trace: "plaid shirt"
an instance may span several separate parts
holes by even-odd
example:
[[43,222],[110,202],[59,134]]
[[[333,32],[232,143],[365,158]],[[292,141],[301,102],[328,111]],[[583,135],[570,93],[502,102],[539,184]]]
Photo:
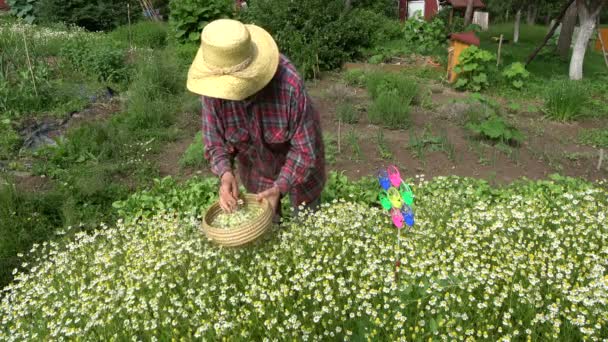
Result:
[[325,170],[324,149],[319,116],[305,90],[303,81],[292,64],[285,56],[281,55],[279,65],[275,76],[267,86],[255,95],[244,101],[233,101],[206,97],[202,96],[202,120],[206,159],[210,161],[212,172],[219,176],[232,169],[235,156],[238,162],[241,180],[248,192],[258,193],[277,185],[282,195],[289,194],[293,205],[297,206],[305,202],[309,203],[320,197],[325,181]]

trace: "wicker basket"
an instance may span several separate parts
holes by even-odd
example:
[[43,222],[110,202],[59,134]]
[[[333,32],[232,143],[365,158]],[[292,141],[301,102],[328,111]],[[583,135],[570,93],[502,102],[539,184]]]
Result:
[[218,201],[210,207],[205,214],[203,219],[202,228],[203,233],[211,240],[223,246],[232,247],[242,246],[255,240],[264,234],[272,225],[273,215],[273,211],[268,201],[264,199],[261,203],[257,201],[256,196],[251,194],[245,194],[240,197],[246,206],[253,206],[262,207],[263,211],[261,215],[248,223],[244,224],[239,227],[230,229],[222,229],[212,226],[211,223],[222,211]]

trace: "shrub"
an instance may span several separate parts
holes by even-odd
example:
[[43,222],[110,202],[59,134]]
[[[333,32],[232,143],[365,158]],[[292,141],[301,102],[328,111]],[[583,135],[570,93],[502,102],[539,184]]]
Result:
[[525,66],[521,63],[517,62],[512,64],[504,70],[502,74],[508,81],[512,87],[519,90],[523,88],[526,80],[527,80],[530,74],[525,68]]
[[126,49],[118,43],[103,36],[88,37],[84,36],[79,36],[74,39],[68,40],[60,51],[60,55],[66,59],[75,69],[97,78],[100,82],[109,82],[120,83],[127,82],[129,78],[129,74],[126,62]]
[[329,70],[341,67],[344,62],[360,55],[361,48],[370,46],[374,32],[371,28],[371,24],[366,16],[367,11],[354,10],[345,13],[343,0],[316,0],[292,1],[286,2],[282,0],[256,0],[251,2],[248,10],[243,13],[244,20],[265,28],[273,35],[281,51],[292,60],[305,77],[313,77],[317,71]]
[[418,92],[418,85],[416,81],[402,74],[378,72],[372,72],[365,75],[366,87],[372,99],[376,99],[381,94],[385,92],[394,92],[397,97],[402,98],[409,104],[416,96]]
[[7,3],[10,8],[10,12],[14,15],[25,20],[26,22],[30,24],[34,22],[36,18],[34,12],[34,7],[38,0],[8,0]]
[[[168,28],[166,23],[144,20],[139,22],[138,22],[131,26],[131,41],[134,46],[145,48],[157,49],[166,46],[167,42]],[[128,46],[129,42],[129,26],[120,26],[109,34],[114,39]]]
[[365,85],[366,72],[364,70],[358,69],[352,69],[347,71],[343,74],[343,78],[345,83],[350,86],[361,87]]
[[544,111],[547,117],[553,120],[560,121],[569,121],[574,120],[582,115],[584,108],[589,100],[586,88],[575,81],[564,80],[551,83],[546,90],[544,98]]
[[170,1],[170,21],[172,29],[172,33],[181,43],[190,42],[198,43],[200,40],[200,35],[204,27],[210,22],[216,19],[233,17],[234,1],[230,0],[180,0],[180,1]]
[[180,167],[191,167],[196,168],[201,167],[207,164],[204,154],[205,152],[205,148],[203,140],[202,132],[198,132],[195,136],[193,142],[189,146],[182,156],[179,161]]
[[419,17],[415,17],[405,21],[403,28],[403,36],[407,45],[415,51],[424,54],[428,54],[433,52],[447,43],[447,34],[444,22],[440,19],[436,18],[429,22]]
[[11,120],[6,118],[7,119],[0,119],[0,160],[4,160],[8,159],[13,155],[21,141],[20,137],[17,133],[13,128],[11,124]]
[[461,89],[465,89],[477,92],[489,86],[488,77],[491,71],[491,62],[496,59],[492,53],[481,49],[475,46],[470,46],[461,53],[458,59],[458,63],[454,68],[454,72],[458,73],[458,79],[455,84],[455,87]]
[[128,22],[127,3],[131,5],[132,21],[141,16],[137,9],[141,8],[139,2],[134,0],[108,0],[102,1],[74,0],[37,0],[35,7],[35,13],[38,20],[43,23],[53,23],[62,22],[77,25],[91,31],[108,31],[126,23]]

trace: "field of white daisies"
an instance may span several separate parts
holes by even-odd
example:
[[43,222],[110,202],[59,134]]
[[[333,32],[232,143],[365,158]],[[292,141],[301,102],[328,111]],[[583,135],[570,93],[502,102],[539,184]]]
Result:
[[[175,188],[170,198],[148,193],[116,206],[124,210],[125,220],[102,226],[96,231],[75,233],[71,237],[32,248],[35,261],[18,270],[14,282],[3,290],[0,306],[0,340],[203,340],[472,340],[500,341],[518,340],[607,341],[608,335],[608,183],[591,183],[559,177],[545,181],[522,181],[503,188],[492,188],[483,181],[453,177],[417,181],[413,188],[416,196],[416,226],[401,232],[401,245],[387,215],[372,204],[374,182],[336,186],[326,198],[345,198],[327,201],[320,212],[286,224],[251,247],[238,249],[222,249],[207,241],[199,230],[199,214],[184,215],[201,211],[193,199],[191,211],[185,209]],[[140,199],[148,201],[140,209],[131,206]],[[396,281],[395,261],[398,256],[401,264]],[[170,211],[180,202],[179,212]]]

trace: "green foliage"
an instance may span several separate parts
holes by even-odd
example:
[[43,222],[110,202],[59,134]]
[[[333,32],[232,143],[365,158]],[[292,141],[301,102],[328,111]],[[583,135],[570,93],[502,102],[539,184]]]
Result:
[[417,17],[405,21],[403,28],[403,35],[407,45],[417,52],[423,54],[429,54],[444,46],[447,41],[447,34],[444,22],[440,19],[436,18],[429,22],[421,18]]
[[282,0],[255,0],[250,2],[248,10],[243,12],[244,20],[263,27],[273,35],[281,51],[290,58],[305,77],[313,77],[320,71],[339,68],[346,61],[361,55],[362,48],[371,46],[375,32],[374,27],[379,23],[372,23],[368,18],[369,11],[362,10],[344,11],[344,3],[340,0],[314,0],[292,1],[286,2]]
[[455,157],[455,147],[448,139],[447,132],[443,131],[440,135],[437,136],[432,133],[430,125],[424,127],[423,131],[419,134],[412,130],[409,135],[409,142],[408,147],[417,158],[424,161],[427,152],[441,151],[445,152],[450,160],[454,161]]
[[133,194],[124,200],[114,202],[112,206],[116,211],[119,216],[127,220],[135,220],[141,217],[149,217],[163,210],[171,211],[183,217],[190,215],[198,216],[204,214],[204,210],[216,200],[219,187],[219,180],[216,178],[205,178],[203,179],[195,177],[190,179],[186,182],[178,184],[175,179],[168,177],[161,179],[155,179],[152,187]]
[[170,2],[170,22],[173,32],[174,37],[180,42],[184,43],[188,42],[192,42],[196,43],[200,42],[200,35],[204,27],[211,21],[222,18],[229,18],[233,16],[234,5],[234,1],[230,0],[175,0]]
[[459,57],[458,63],[454,68],[454,72],[458,73],[458,79],[455,84],[455,87],[459,89],[464,89],[478,92],[485,88],[489,85],[488,79],[491,69],[491,62],[495,60],[495,56],[491,52],[483,50],[475,46],[470,46],[461,53]]
[[525,86],[525,81],[529,78],[530,74],[525,68],[524,64],[517,62],[512,64],[504,70],[502,74],[515,89],[521,89]]
[[184,153],[182,157],[180,158],[179,163],[182,168],[188,167],[199,168],[207,164],[204,154],[205,152],[205,148],[202,135],[202,132],[198,132],[195,136],[194,140]]
[[342,172],[331,171],[328,175],[326,184],[321,197],[321,202],[326,203],[340,199],[348,199],[351,201],[371,206],[379,206],[377,199],[378,193],[378,189],[377,180],[372,177],[364,177],[356,181],[349,180],[347,176]]
[[383,73],[377,72],[366,75],[366,86],[373,100],[372,104],[368,111],[368,117],[371,123],[389,128],[406,128],[410,123],[409,113],[411,104],[418,92],[418,85],[415,80],[409,78],[403,75],[391,73]]
[[359,112],[357,108],[349,101],[343,101],[338,104],[336,110],[337,118],[344,123],[349,124],[356,124],[359,120]]
[[518,144],[523,143],[524,137],[518,129],[510,125],[501,117],[497,115],[490,115],[489,117],[479,122],[469,122],[466,126],[469,130],[482,137],[496,142],[505,143]]
[[11,273],[20,263],[17,253],[27,253],[33,243],[41,243],[48,240],[53,234],[55,228],[62,223],[61,203],[56,194],[39,192],[35,193],[25,193],[18,190],[11,184],[4,184],[0,177],[0,287],[5,285],[13,278]]
[[358,138],[353,128],[351,128],[346,135],[346,139],[351,148],[352,154],[352,160],[354,160],[358,161],[362,159],[362,153]]
[[350,69],[343,74],[343,78],[345,83],[350,86],[358,87],[362,87],[365,85],[366,73],[364,70],[358,69]]
[[28,23],[33,23],[36,18],[34,12],[34,7],[38,0],[7,0],[7,3],[10,9],[11,14],[23,19]]
[[377,139],[377,147],[381,158],[385,160],[389,160],[393,159],[393,155],[390,149],[388,142],[387,142],[382,129],[381,128],[378,132]]
[[582,116],[583,111],[589,100],[586,88],[577,82],[568,80],[551,82],[546,89],[544,98],[545,102],[543,111],[545,112],[546,116],[553,120],[560,121],[569,121],[574,120]]
[[9,157],[13,155],[17,148],[21,140],[18,134],[13,128],[11,124],[11,120],[7,118],[2,119],[0,115],[0,160],[5,159],[9,159]]
[[[132,25],[130,35],[132,44],[137,47],[156,49],[162,48],[167,45],[168,27],[166,23],[146,20],[142,20]],[[113,39],[122,43],[127,47],[129,43],[129,27],[123,25],[112,31],[109,35]]]
[[335,164],[338,152],[337,144],[337,140],[335,136],[332,134],[328,133],[324,133],[323,136],[323,140],[325,148],[325,159],[328,164],[331,165]]
[[136,18],[140,17],[138,9],[140,8],[139,2],[134,0],[108,0],[102,1],[76,0],[36,0],[35,13],[38,21],[47,24],[61,22],[68,24],[73,24],[85,28],[90,31],[108,31],[128,22],[127,3],[129,3],[131,8],[131,20],[135,21]]
[[82,36],[66,41],[61,50],[60,54],[74,69],[96,78],[101,82],[124,83],[129,80],[129,71],[126,62],[127,52],[125,48],[115,41],[104,37],[97,37],[93,39]]
[[371,123],[380,126],[394,129],[407,128],[410,124],[410,104],[399,97],[398,93],[390,92],[383,92],[374,100],[368,111],[368,118]]
[[597,148],[608,148],[608,129],[591,129],[589,130],[583,130],[579,135],[579,140],[581,143],[593,146]]

